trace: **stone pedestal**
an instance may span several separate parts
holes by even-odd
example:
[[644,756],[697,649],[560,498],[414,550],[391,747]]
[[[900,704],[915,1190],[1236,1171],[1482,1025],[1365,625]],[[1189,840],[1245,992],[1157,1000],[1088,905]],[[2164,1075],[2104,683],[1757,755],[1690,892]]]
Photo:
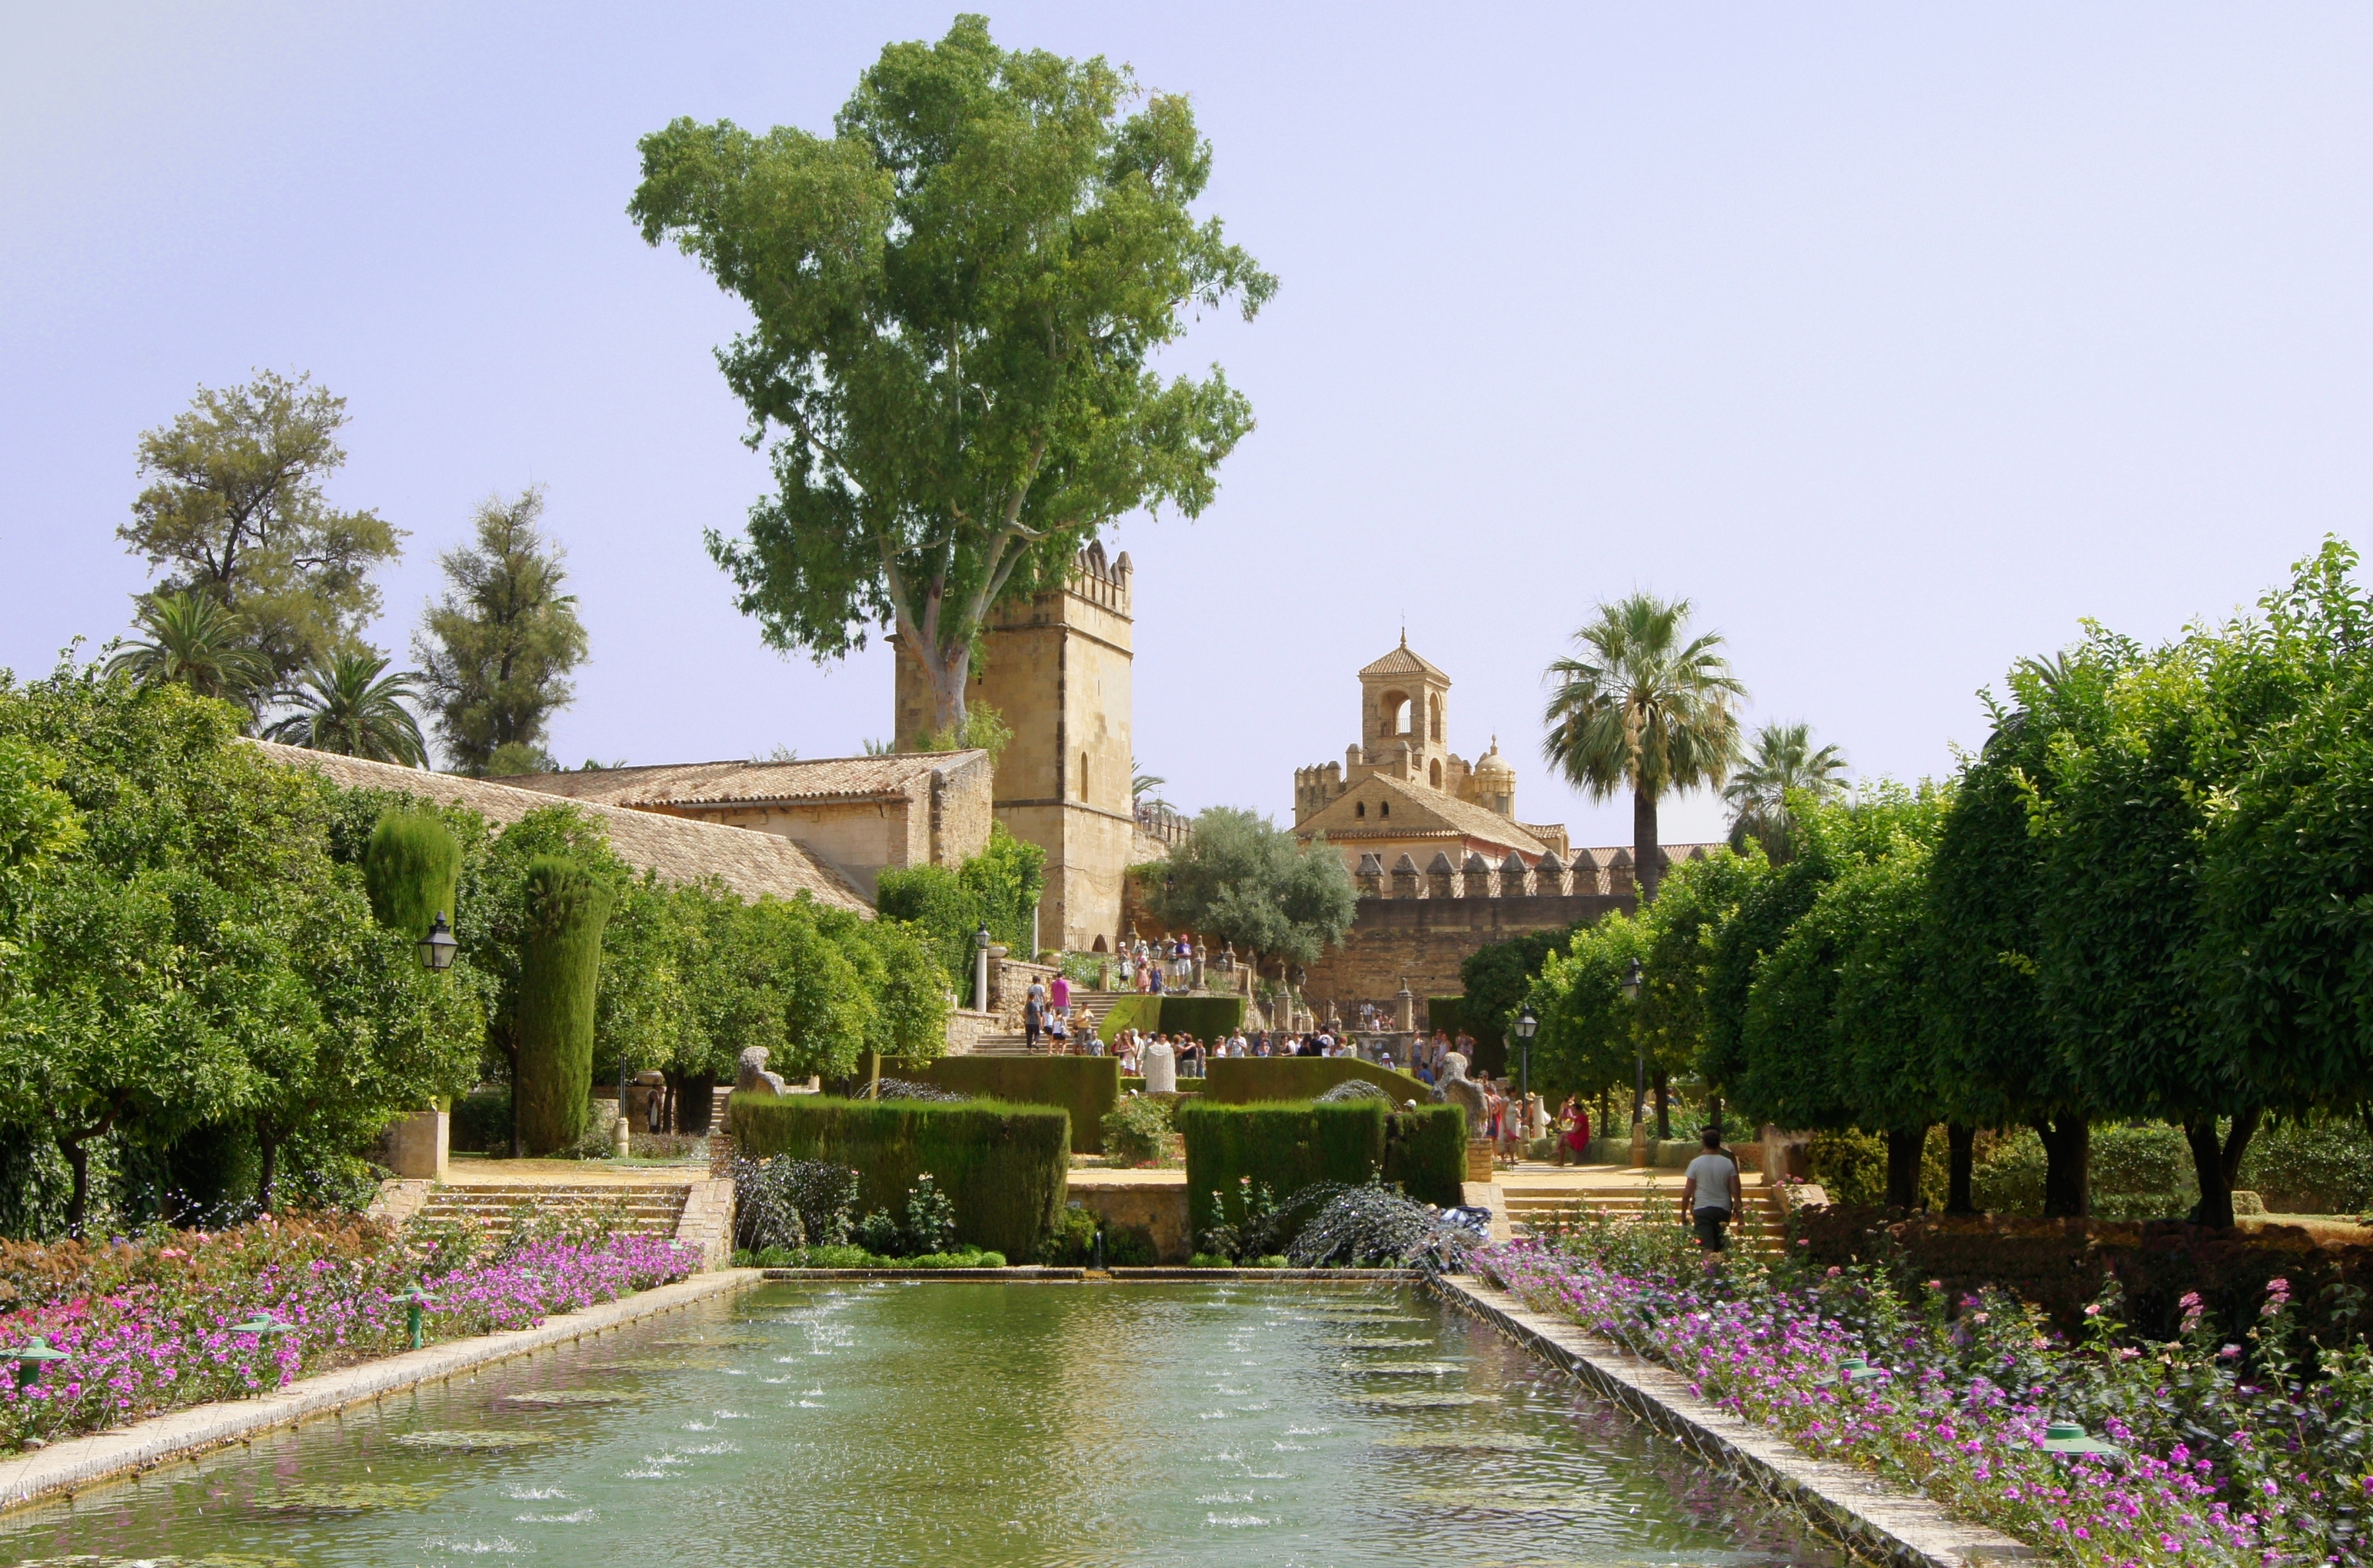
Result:
[[1643,1119],[1635,1118],[1631,1131],[1630,1150],[1630,1165],[1636,1168],[1647,1166],[1651,1161],[1647,1137],[1647,1125]]
[[392,1126],[386,1134],[391,1168],[398,1177],[443,1181],[447,1175],[450,1142],[450,1117],[446,1111],[431,1109],[416,1113]]
[[1412,991],[1405,986],[1395,994],[1397,1033],[1409,1034],[1415,1030],[1415,999]]
[[1173,1094],[1176,1092],[1175,1060],[1172,1048],[1166,1043],[1157,1040],[1147,1047],[1141,1056],[1147,1094]]

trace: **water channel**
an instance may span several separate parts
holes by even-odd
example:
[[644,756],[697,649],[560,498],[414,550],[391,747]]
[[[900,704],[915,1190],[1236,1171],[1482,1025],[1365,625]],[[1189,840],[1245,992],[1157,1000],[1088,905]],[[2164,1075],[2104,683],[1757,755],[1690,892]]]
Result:
[[1833,1551],[1472,1322],[1417,1293],[1280,1284],[764,1286],[579,1346],[490,1367],[470,1381],[436,1387],[48,1508],[0,1516],[0,1562],[430,1565],[529,1557],[564,1568],[805,1564],[969,1568],[973,1564],[1587,1565],[1836,1563]]

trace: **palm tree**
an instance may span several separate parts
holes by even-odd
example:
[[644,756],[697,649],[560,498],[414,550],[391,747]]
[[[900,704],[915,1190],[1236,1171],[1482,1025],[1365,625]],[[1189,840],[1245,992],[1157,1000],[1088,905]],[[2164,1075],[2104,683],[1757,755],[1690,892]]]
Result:
[[204,696],[253,707],[272,679],[271,662],[248,642],[244,620],[212,596],[197,590],[151,595],[141,602],[134,622],[148,640],[126,642],[107,662],[108,673],[126,673],[136,685],[180,684]]
[[415,696],[415,673],[385,673],[389,659],[365,650],[331,653],[310,665],[285,697],[298,711],[274,724],[266,732],[267,739],[318,750],[405,766],[427,767],[427,750],[418,722],[404,700]]
[[1628,787],[1633,799],[1635,874],[1642,904],[1653,901],[1663,870],[1657,830],[1657,806],[1664,794],[1723,783],[1737,752],[1737,722],[1733,704],[1748,695],[1720,652],[1721,634],[1687,635],[1692,603],[1636,593],[1597,608],[1596,617],[1573,635],[1583,657],[1557,659],[1545,673],[1557,684],[1545,709],[1544,755],[1568,780],[1601,801]]
[[1809,723],[1767,722],[1756,735],[1753,751],[1724,791],[1732,810],[1731,846],[1742,849],[1749,837],[1760,842],[1773,863],[1783,863],[1794,856],[1793,820],[1784,799],[1790,790],[1803,790],[1818,802],[1835,799],[1844,792],[1845,758],[1834,743],[1813,749]]

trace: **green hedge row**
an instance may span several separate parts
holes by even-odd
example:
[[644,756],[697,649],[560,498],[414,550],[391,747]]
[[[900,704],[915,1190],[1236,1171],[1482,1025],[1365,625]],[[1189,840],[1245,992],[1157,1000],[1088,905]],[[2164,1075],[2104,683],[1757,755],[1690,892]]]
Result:
[[1464,996],[1444,996],[1426,998],[1424,1027],[1429,1032],[1441,1031],[1455,1040],[1464,1025]]
[[1413,1098],[1422,1106],[1430,1101],[1432,1090],[1413,1076],[1355,1058],[1223,1058],[1209,1062],[1203,1086],[1203,1097],[1224,1104],[1312,1100],[1346,1080],[1362,1079],[1383,1087],[1396,1107]]
[[735,1094],[730,1119],[737,1153],[753,1159],[780,1154],[845,1164],[859,1172],[859,1209],[902,1214],[909,1188],[927,1170],[953,1202],[959,1240],[1021,1258],[1033,1258],[1041,1240],[1058,1222],[1067,1198],[1070,1137],[1068,1113],[1057,1107],[983,1102],[847,1101],[812,1095],[777,1096]]
[[1199,1097],[1179,1102],[1174,1118],[1186,1141],[1190,1235],[1198,1241],[1219,1219],[1214,1194],[1234,1195],[1243,1177],[1268,1188],[1280,1202],[1303,1188],[1318,1182],[1363,1183],[1379,1175],[1418,1200],[1450,1206],[1462,1202],[1466,1141],[1462,1114],[1454,1106],[1425,1106],[1413,1112],[1389,1112],[1384,1102],[1224,1104]]
[[1246,1000],[1239,996],[1149,995],[1125,996],[1096,1021],[1099,1036],[1108,1041],[1114,1039],[1121,1029],[1132,1028],[1146,1033],[1186,1034],[1208,1043],[1233,1032],[1242,1024]]
[[1108,1057],[1017,1057],[968,1055],[944,1058],[913,1071],[938,1086],[984,1099],[1015,1104],[1061,1106],[1070,1114],[1070,1147],[1075,1153],[1102,1152],[1102,1120],[1118,1103],[1122,1087],[1118,1059]]

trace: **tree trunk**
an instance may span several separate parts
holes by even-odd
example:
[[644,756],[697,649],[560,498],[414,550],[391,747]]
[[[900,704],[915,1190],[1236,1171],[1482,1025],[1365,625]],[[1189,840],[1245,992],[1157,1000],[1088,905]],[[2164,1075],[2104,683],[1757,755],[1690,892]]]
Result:
[[273,1211],[273,1188],[275,1180],[278,1139],[259,1131],[260,1169],[257,1201],[259,1212],[268,1214]]
[[1724,1107],[1722,1096],[1717,1094],[1710,1096],[1709,1105],[1709,1119],[1708,1124],[1716,1133],[1718,1138],[1724,1135]]
[[2039,1121],[2033,1125],[2044,1143],[2047,1158],[2043,1211],[2047,1217],[2079,1218],[2089,1217],[2089,1118],[2082,1117],[2063,1117],[2056,1122]]
[[1633,800],[1634,837],[1633,849],[1637,906],[1642,908],[1654,899],[1662,876],[1662,856],[1658,835],[1658,803],[1655,797],[1635,788]]
[[[919,626],[901,617],[898,626],[902,657],[913,657],[930,695],[929,734],[960,731],[966,717],[965,689],[970,677],[972,641],[969,636],[956,639],[952,650],[940,647],[940,611],[935,607],[926,612],[925,624]],[[901,737],[901,744],[910,740],[919,746],[925,736]]]
[[69,1165],[72,1178],[70,1201],[67,1217],[67,1235],[79,1241],[84,1235],[88,1196],[88,1151],[83,1139],[59,1139],[60,1146]]
[[515,1160],[523,1156],[523,1148],[519,1120],[518,1055],[516,1033],[515,1029],[508,1032],[508,1037],[502,1048],[507,1066],[508,1091],[509,1156]]
[[1652,1085],[1654,1095],[1656,1136],[1661,1141],[1669,1141],[1671,1136],[1668,1073],[1660,1069],[1652,1073]]
[[2195,1223],[2213,1229],[2232,1229],[2236,1224],[2231,1195],[2241,1158],[2262,1117],[2262,1109],[2252,1108],[2235,1115],[2230,1132],[2220,1141],[2216,1117],[2213,1114],[2186,1121],[2184,1129],[2194,1161],[2202,1198],[2191,1215]]
[[1962,1124],[1948,1124],[1948,1184],[1946,1211],[1950,1214],[1967,1214],[1975,1212],[1972,1192],[1975,1127]]
[[1920,1204],[1920,1186],[1927,1128],[1924,1124],[1913,1129],[1890,1129],[1886,1133],[1888,1168],[1886,1203],[1888,1208],[1911,1211]]

